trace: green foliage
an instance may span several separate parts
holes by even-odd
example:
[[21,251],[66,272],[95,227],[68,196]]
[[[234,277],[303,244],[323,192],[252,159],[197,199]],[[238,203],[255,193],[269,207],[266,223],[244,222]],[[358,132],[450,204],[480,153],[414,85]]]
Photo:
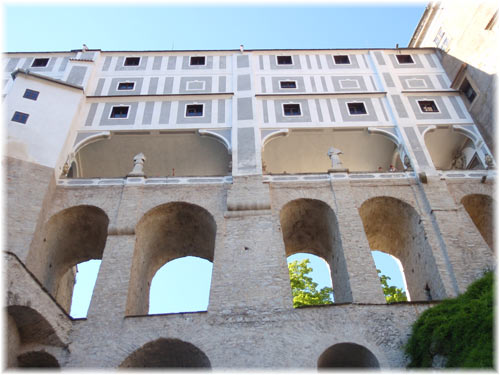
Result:
[[288,264],[291,285],[293,298],[293,307],[316,305],[333,304],[333,288],[325,287],[318,291],[317,289],[318,284],[314,282],[311,277],[307,276],[312,271],[312,267],[308,267],[309,259],[304,259],[300,261],[294,261]]
[[494,281],[493,272],[488,272],[480,279],[470,285],[466,292],[457,298],[445,300],[438,305],[425,311],[413,325],[412,334],[405,348],[406,352],[410,359],[409,367],[431,367],[434,355],[439,355],[446,358],[446,368],[493,368],[493,287]]
[[407,301],[406,292],[402,289],[395,286],[388,286],[388,282],[391,278],[385,275],[380,275],[381,271],[377,269],[379,275],[380,281],[382,285],[385,298],[387,303]]

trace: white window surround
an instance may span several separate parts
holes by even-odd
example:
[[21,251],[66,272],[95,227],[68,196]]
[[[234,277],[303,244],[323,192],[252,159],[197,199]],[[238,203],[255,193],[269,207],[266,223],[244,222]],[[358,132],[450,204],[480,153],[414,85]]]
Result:
[[[186,104],[184,110],[184,118],[191,118],[196,117],[201,118],[205,117],[205,105],[204,103],[200,103],[194,102],[192,103]],[[201,105],[202,107],[202,115],[200,116],[187,116],[187,107],[193,105]]]
[[[119,81],[116,87],[117,92],[118,91],[133,91],[135,88],[135,83],[137,82],[131,81]],[[124,84],[122,83],[131,83],[133,85],[131,89],[121,89],[119,88],[120,84]]]
[[[332,55],[333,57],[333,61],[335,65],[352,65],[351,59],[349,55]],[[337,63],[335,60],[335,56],[346,56],[349,62],[347,63]]]
[[469,108],[476,102],[481,93],[480,91],[475,85],[474,81],[468,77],[466,74],[458,86],[460,91],[465,97],[465,93],[461,91],[461,88],[465,81],[467,81],[476,94],[476,96],[471,103],[469,100],[464,101],[465,105]]
[[[196,80],[186,81],[186,91],[204,90],[205,90],[205,86],[206,82],[204,81]],[[203,87],[199,88],[190,88],[190,84],[200,83],[202,84],[201,86]]]
[[[277,65],[294,65],[294,59],[292,55],[282,55],[280,56],[275,56],[276,64]],[[290,57],[291,61],[291,62],[292,63],[288,64],[279,63],[278,60],[279,57]]]
[[406,57],[406,55],[411,57],[412,61],[411,63],[403,63],[399,62],[398,58],[396,57],[398,56],[402,56],[400,55],[395,55],[396,62],[400,65],[406,66],[407,65],[414,65],[416,64],[414,59],[413,58],[411,54],[404,54]]
[[[138,56],[128,56],[124,58],[123,63],[123,67],[140,66],[142,59],[142,57]],[[127,65],[125,64],[128,58],[138,58],[139,60],[138,64],[136,65]]]
[[[303,117],[303,112],[300,103],[289,102],[287,103],[282,103],[282,113],[283,117],[295,117],[293,118],[299,117]],[[298,105],[300,113],[300,115],[286,115],[285,112],[285,105]]]
[[[285,80],[280,80],[279,83],[280,89],[297,89],[298,87],[298,82],[295,80],[287,79],[283,79]],[[295,87],[293,88],[287,87],[283,87],[281,86],[282,82],[293,82],[295,83]]]
[[[50,61],[50,58],[34,58],[32,62],[30,67],[35,68],[40,68],[47,67]],[[32,65],[34,64],[36,60],[40,60],[42,59],[47,59],[47,60],[46,64],[37,66]]]
[[[352,102],[347,102],[345,103],[348,115],[353,116],[364,116],[369,115],[369,111],[368,110],[365,102],[363,101],[350,101]],[[359,103],[363,104],[364,108],[366,113],[362,114],[351,114],[349,108],[349,104],[359,104]]]
[[[439,107],[437,103],[434,99],[428,99],[425,98],[417,100],[417,102],[419,109],[422,112],[420,113],[426,114],[439,113],[441,112]],[[433,102],[435,106],[437,109],[437,111],[430,112],[426,112],[422,110],[420,103],[420,102],[424,102],[426,101]]]
[[[206,66],[207,62],[207,57],[203,55],[204,56],[190,56],[189,59],[189,66]],[[204,63],[202,64],[192,64],[191,62],[193,57],[196,58],[203,57],[204,59]]]
[[342,82],[354,82],[356,83],[355,87],[347,87],[347,89],[352,88],[354,88],[359,89],[360,87],[359,80],[351,79],[346,79],[342,80],[339,80],[339,85],[340,83],[341,88],[345,89],[344,84],[343,86]]
[[[118,119],[119,120],[124,119],[128,119],[130,112],[130,105],[127,105],[120,104],[112,106],[109,114],[108,119],[112,119],[114,120]],[[128,108],[127,111],[127,116],[125,117],[112,117],[112,113],[114,108],[118,108],[116,107],[124,107]]]

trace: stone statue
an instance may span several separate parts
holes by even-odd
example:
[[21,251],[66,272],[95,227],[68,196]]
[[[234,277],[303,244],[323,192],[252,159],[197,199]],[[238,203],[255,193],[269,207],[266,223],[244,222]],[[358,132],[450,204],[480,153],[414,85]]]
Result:
[[144,167],[144,163],[146,159],[143,153],[142,152],[136,155],[135,154],[133,161],[134,161],[134,165],[133,170],[126,176],[129,177],[145,177],[143,169]]
[[339,156],[341,154],[343,154],[341,150],[337,149],[332,146],[333,147],[330,147],[327,154],[330,159],[331,159],[332,163],[332,169],[336,170],[337,169],[343,169],[343,166]]
[[493,169],[494,167],[493,159],[490,154],[486,154],[485,157],[485,162],[488,170],[489,169]]
[[451,169],[462,170],[466,168],[465,161],[466,163],[465,155],[463,155],[461,151],[457,151],[454,156],[453,160],[452,161]]
[[410,170],[411,172],[412,168],[410,159],[408,155],[404,155],[404,162],[405,170]]

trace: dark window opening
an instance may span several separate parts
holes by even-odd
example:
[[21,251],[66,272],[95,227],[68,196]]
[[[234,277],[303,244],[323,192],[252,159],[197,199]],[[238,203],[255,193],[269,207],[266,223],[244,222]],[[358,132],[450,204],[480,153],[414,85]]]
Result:
[[439,112],[439,111],[434,101],[418,101],[420,107],[423,113],[424,112]]
[[396,57],[398,61],[399,64],[412,64],[414,63],[413,59],[411,55],[396,55]]
[[352,115],[356,115],[367,114],[367,112],[364,103],[348,103],[347,106],[348,104],[349,113]]
[[26,90],[23,96],[25,98],[33,100],[37,100],[39,93],[39,92],[34,90],[26,89]]
[[203,116],[203,105],[199,104],[195,105],[187,105],[186,108],[186,117]]
[[192,56],[190,59],[190,65],[205,65],[205,56]]
[[349,56],[347,55],[335,55],[334,58],[335,64],[350,64]]
[[291,56],[278,56],[277,59],[277,64],[280,65],[289,65],[293,64]]
[[124,66],[139,66],[140,61],[140,57],[128,57],[125,59]]
[[12,118],[12,122],[13,121],[21,123],[26,124],[29,114],[24,113],[16,111],[13,116]]
[[294,81],[280,81],[280,88],[297,88],[296,82]]
[[283,105],[284,115],[287,116],[299,116],[301,115],[301,111],[300,106],[299,104],[285,104]]
[[46,67],[49,61],[49,58],[35,58],[32,63],[31,67]]
[[460,88],[460,90],[465,96],[470,103],[472,103],[476,97],[477,95],[475,91],[472,87],[467,79],[465,79],[462,84]]
[[112,108],[111,116],[109,117],[114,118],[127,118],[128,115],[129,107],[121,106],[117,106]]
[[118,90],[132,90],[134,89],[135,83],[133,82],[120,82],[118,86]]

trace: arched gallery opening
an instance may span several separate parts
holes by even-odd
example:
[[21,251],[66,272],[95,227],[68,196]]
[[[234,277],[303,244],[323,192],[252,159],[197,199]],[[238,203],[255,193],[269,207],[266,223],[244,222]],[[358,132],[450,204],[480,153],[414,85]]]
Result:
[[369,199],[362,204],[359,211],[367,238],[371,249],[380,251],[391,255],[398,259],[401,263],[406,281],[408,299],[414,301],[424,301],[445,298],[444,287],[440,278],[436,277],[439,273],[420,217],[413,207],[402,201],[392,197],[383,196]]
[[152,342],[146,344],[132,353],[120,364],[119,368],[146,368],[150,367],[155,368],[210,368],[211,366],[209,359],[202,351],[193,344],[176,339],[161,338]]
[[27,266],[37,277],[48,291],[54,296],[61,306],[69,312],[71,306],[76,270],[75,265],[93,259],[102,259],[107,237],[107,233],[109,221],[108,217],[102,209],[94,206],[81,205],[65,209],[53,215],[45,224],[40,242],[30,250],[27,260]]
[[298,199],[285,204],[280,212],[280,220],[285,250],[287,257],[297,253],[308,253],[322,258],[330,267],[333,292],[336,303],[352,302],[352,295],[349,284],[346,265],[336,217],[329,205],[322,201],[314,199]]
[[353,343],[340,343],[332,346],[325,350],[318,359],[318,369],[335,368],[380,368],[379,362],[373,353],[364,346]]
[[494,244],[494,234],[493,230],[494,224],[494,201],[490,196],[482,194],[471,194],[463,197],[461,202],[467,212],[481,235],[485,241],[492,250],[495,249]]
[[140,220],[136,227],[136,241],[132,263],[126,313],[128,315],[146,315],[149,311],[149,302],[151,282],[154,276],[161,267],[174,259],[191,256],[201,258],[213,263],[216,233],[216,224],[214,219],[208,211],[199,206],[184,202],[172,202],[154,208],[147,212]]
[[44,351],[30,351],[22,354],[18,356],[18,367],[23,368],[59,368],[60,366],[56,358],[50,354]]

